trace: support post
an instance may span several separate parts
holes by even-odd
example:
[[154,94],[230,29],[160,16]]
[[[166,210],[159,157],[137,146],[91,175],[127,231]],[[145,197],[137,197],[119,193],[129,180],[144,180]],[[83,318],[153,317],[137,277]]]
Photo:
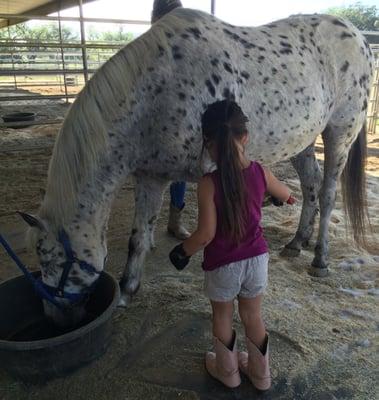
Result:
[[79,6],[80,26],[81,37],[82,51],[83,71],[85,83],[89,82],[88,81],[88,70],[86,45],[85,36],[85,32],[83,16],[83,7],[82,0],[78,0]]

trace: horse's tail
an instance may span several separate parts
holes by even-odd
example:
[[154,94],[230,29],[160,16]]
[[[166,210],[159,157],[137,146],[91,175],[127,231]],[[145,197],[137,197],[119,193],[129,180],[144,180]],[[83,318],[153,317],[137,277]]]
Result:
[[183,6],[180,0],[154,0],[153,9],[151,18],[151,22],[153,23],[174,9],[179,7],[183,7]]
[[366,122],[365,122],[357,138],[353,144],[348,155],[348,159],[341,177],[343,199],[345,211],[349,225],[352,229],[353,236],[356,243],[362,247],[366,247],[366,227],[369,221],[367,206],[366,180],[365,169],[367,153],[367,143]]

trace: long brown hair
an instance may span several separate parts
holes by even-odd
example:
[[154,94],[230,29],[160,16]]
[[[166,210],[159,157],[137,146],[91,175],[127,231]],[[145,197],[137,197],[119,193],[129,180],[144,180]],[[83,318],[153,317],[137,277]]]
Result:
[[248,119],[244,114],[241,108],[234,101],[226,100],[222,100],[209,105],[202,117],[202,133],[205,146],[210,143],[216,144],[217,158],[217,166],[220,176],[221,183],[222,209],[222,220],[217,222],[221,224],[221,231],[231,237],[234,242],[239,243],[244,236],[246,229],[247,201],[247,195],[240,157],[237,144],[237,140],[247,133],[247,125]]

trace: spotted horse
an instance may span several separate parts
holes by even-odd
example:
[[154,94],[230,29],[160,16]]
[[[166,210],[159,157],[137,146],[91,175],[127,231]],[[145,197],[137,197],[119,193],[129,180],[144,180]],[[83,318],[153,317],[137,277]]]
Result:
[[[59,238],[64,231],[75,256],[64,287],[65,292],[84,293],[96,280],[99,274],[81,267],[79,261],[92,265],[98,273],[103,270],[107,253],[106,232],[112,199],[127,177],[133,175],[135,179],[135,214],[127,261],[120,284],[122,292],[121,305],[127,305],[139,287],[144,258],[153,243],[153,230],[161,206],[164,190],[170,181],[196,181],[204,172],[202,154],[201,116],[208,104],[224,98],[236,99],[249,118],[250,145],[248,151],[250,157],[268,165],[285,160],[291,160],[299,175],[303,194],[303,204],[298,231],[286,248],[298,253],[311,236],[318,203],[320,208],[320,224],[312,269],[313,275],[324,276],[327,269],[328,241],[328,227],[335,200],[337,182],[342,174],[344,196],[356,242],[362,241],[365,228],[365,204],[364,165],[366,141],[365,118],[372,74],[373,58],[368,44],[358,30],[349,22],[327,15],[298,15],[259,27],[249,28],[230,25],[204,12],[177,7],[156,21],[147,32],[123,48],[99,69],[78,96],[67,115],[56,141],[49,169],[46,194],[37,215],[24,217],[32,228],[30,237],[39,257],[43,281],[51,287],[57,287],[67,255]],[[323,178],[315,157],[314,142],[321,131],[324,144],[325,158]],[[63,314],[51,304],[45,304],[45,313],[57,322],[84,305],[71,305],[70,312]],[[68,303],[66,298],[56,298],[63,304]]]

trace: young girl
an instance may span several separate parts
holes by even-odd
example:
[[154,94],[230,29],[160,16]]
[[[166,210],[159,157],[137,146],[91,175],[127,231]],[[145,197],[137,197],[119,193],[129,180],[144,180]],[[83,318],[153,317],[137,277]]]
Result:
[[[210,298],[213,314],[213,331],[215,352],[207,352],[206,357],[206,368],[211,375],[229,387],[237,387],[241,382],[239,369],[247,375],[257,389],[268,390],[271,384],[268,357],[268,338],[261,315],[261,306],[263,294],[267,285],[268,265],[268,248],[260,225],[262,205],[266,191],[280,201],[293,202],[289,189],[275,178],[271,172],[256,162],[248,160],[243,152],[248,141],[247,118],[235,102],[224,100],[211,104],[202,117],[202,126],[204,145],[217,165],[217,170],[204,176],[198,184],[198,229],[180,245],[174,248],[170,254],[171,261],[179,269],[183,269],[189,261],[190,256],[204,248],[205,293]],[[248,353],[244,352],[237,353],[236,333],[232,327],[234,307],[234,300],[238,297],[238,309],[245,330]]]

